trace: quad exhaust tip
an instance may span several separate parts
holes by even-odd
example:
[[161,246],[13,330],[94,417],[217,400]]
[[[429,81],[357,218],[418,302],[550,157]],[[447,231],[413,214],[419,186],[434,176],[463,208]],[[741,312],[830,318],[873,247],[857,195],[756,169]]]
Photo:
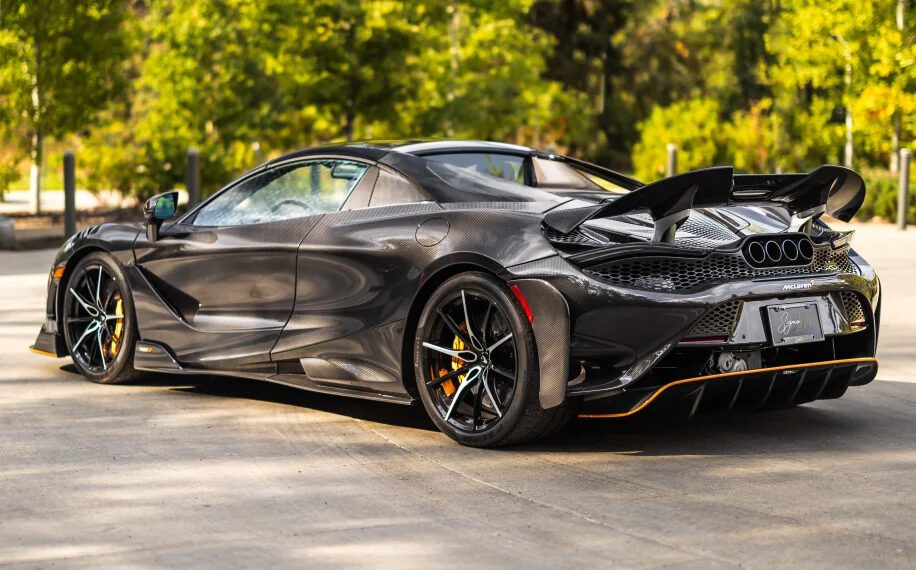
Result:
[[792,265],[807,265],[813,260],[814,250],[812,243],[807,236],[800,235],[789,236],[750,238],[744,247],[744,257],[752,267],[763,268]]

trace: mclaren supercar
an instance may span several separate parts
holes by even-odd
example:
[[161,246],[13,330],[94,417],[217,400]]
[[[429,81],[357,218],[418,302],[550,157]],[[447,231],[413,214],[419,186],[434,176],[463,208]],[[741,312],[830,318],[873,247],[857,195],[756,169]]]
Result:
[[59,250],[48,281],[47,315],[33,350],[59,357],[69,355],[84,376],[100,383],[129,382],[145,372],[240,376],[335,394],[423,406],[443,433],[468,446],[501,446],[533,440],[560,429],[572,417],[625,417],[648,408],[687,416],[704,410],[780,408],[842,395],[849,386],[867,384],[877,373],[875,354],[880,316],[880,286],[874,270],[850,246],[852,232],[830,229],[828,218],[849,221],[864,200],[864,182],[854,171],[826,165],[808,174],[741,175],[728,166],[698,170],[645,184],[596,165],[520,146],[470,141],[364,143],[315,148],[287,154],[254,169],[176,219],[177,192],[156,195],[145,204],[146,225],[104,224],[78,233]]

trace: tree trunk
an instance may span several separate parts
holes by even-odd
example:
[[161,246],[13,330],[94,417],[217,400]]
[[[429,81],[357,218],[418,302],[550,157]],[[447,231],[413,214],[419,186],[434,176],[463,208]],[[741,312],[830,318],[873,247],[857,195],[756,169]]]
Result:
[[848,44],[844,39],[839,38],[844,48],[846,62],[844,78],[845,92],[845,134],[844,157],[844,166],[851,169],[853,162],[853,119],[851,107],[852,97],[852,75],[853,71],[852,60],[852,54]]
[[[899,159],[900,141],[902,126],[902,113],[899,107],[894,110],[893,119],[892,144],[892,148],[890,160],[890,171],[897,174],[899,167]],[[897,0],[896,13],[896,25],[898,30],[903,32],[905,23],[905,0]]]
[[844,166],[851,169],[853,162],[853,153],[854,149],[853,140],[853,119],[851,110],[847,108],[845,120],[845,133],[844,156]]
[[44,136],[40,124],[35,126],[35,131],[32,137],[31,143],[30,156],[31,161],[30,170],[30,182],[31,210],[33,214],[37,214],[41,213],[41,172],[43,164],[44,152]]
[[354,133],[355,127],[355,117],[353,112],[350,108],[346,112],[345,120],[344,133],[347,143],[353,140]]
[[44,135],[42,122],[43,118],[41,86],[40,81],[40,72],[41,56],[40,43],[35,41],[34,68],[32,75],[32,91],[31,95],[33,110],[32,123],[33,131],[30,143],[30,156],[31,162],[30,173],[31,212],[38,215],[41,211],[41,170],[43,163],[43,155]]

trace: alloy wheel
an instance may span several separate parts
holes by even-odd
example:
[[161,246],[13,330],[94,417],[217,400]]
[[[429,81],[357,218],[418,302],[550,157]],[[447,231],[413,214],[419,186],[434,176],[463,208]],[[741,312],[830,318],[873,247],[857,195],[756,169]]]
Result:
[[485,430],[496,424],[507,410],[515,393],[518,379],[517,347],[509,322],[499,304],[486,293],[470,289],[463,289],[438,303],[428,337],[422,342],[426,388],[439,415],[451,425],[463,431],[472,432]]
[[104,374],[114,362],[123,347],[125,333],[124,298],[117,279],[101,264],[84,266],[80,273],[72,278],[68,286],[68,294],[73,299],[64,320],[70,344],[70,354],[83,369],[93,374]]

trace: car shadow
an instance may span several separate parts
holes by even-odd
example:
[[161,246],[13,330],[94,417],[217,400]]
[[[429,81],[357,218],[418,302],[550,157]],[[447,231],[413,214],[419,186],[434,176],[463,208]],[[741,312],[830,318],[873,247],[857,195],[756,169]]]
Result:
[[[252,400],[311,409],[347,416],[362,420],[430,431],[437,430],[421,406],[412,406],[324,394],[263,381],[232,377],[202,375],[147,374],[141,380],[128,384],[132,386],[163,387],[187,394]],[[61,366],[61,370],[81,376],[73,364]]]
[[[850,449],[851,440],[873,439],[889,447],[905,446],[903,439],[916,419],[916,411],[901,414],[875,413],[873,405],[867,405],[855,396],[865,390],[891,391],[891,399],[916,400],[916,383],[880,381],[869,386],[852,388],[843,399],[818,402],[794,408],[762,412],[740,412],[701,414],[688,419],[674,419],[650,408],[637,416],[619,419],[574,419],[561,433],[533,443],[507,449],[546,452],[592,452],[631,453],[647,456],[696,455],[740,455],[767,452],[812,452]],[[420,405],[410,406],[317,393],[262,381],[219,376],[158,374],[148,376],[133,385],[168,388],[185,394],[251,400],[310,409],[366,421],[426,431],[438,431]],[[67,364],[61,369],[77,375],[75,367]]]

